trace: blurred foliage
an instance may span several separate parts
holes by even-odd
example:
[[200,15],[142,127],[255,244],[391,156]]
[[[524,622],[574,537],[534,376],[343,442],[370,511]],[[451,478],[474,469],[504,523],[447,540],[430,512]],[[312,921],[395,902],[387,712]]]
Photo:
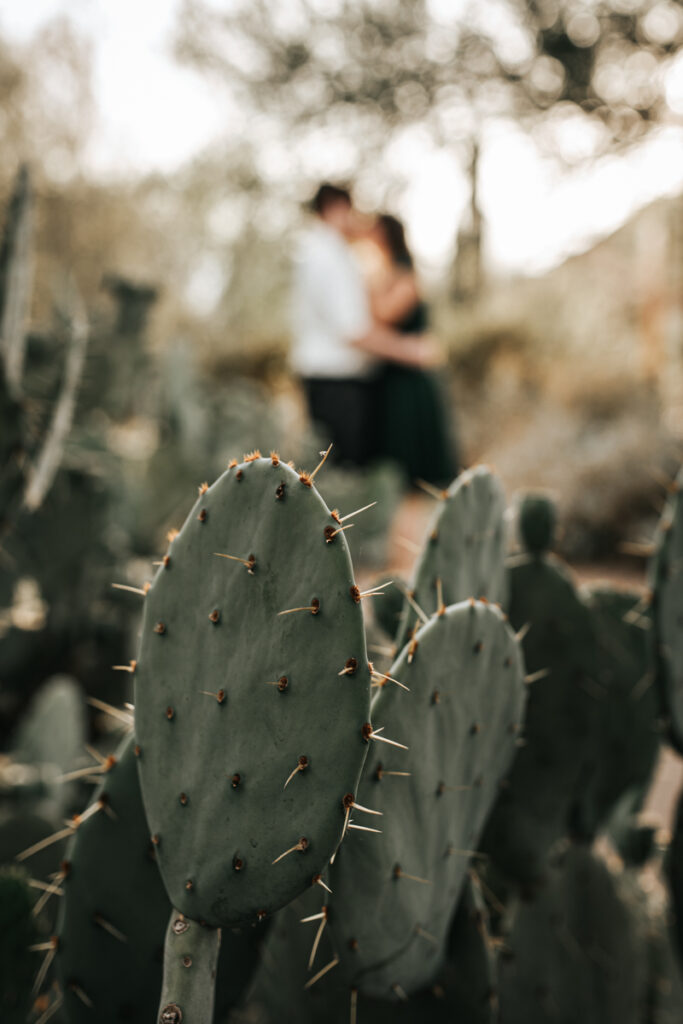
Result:
[[[416,124],[427,128],[438,144],[450,144],[477,134],[482,118],[497,116],[531,117],[562,104],[564,116],[581,115],[595,119],[600,127],[598,149],[636,140],[658,119],[667,116],[661,72],[683,42],[683,11],[679,3],[656,0],[603,0],[589,5],[581,0],[497,0],[451,5],[427,0],[305,0],[275,7],[264,0],[243,0],[226,10],[204,0],[183,0],[176,41],[178,57],[195,67],[220,76],[236,89],[243,103],[277,125],[287,140],[303,142],[326,126],[356,142],[356,170],[371,162],[397,129]],[[303,148],[300,156],[305,163],[310,154]]]

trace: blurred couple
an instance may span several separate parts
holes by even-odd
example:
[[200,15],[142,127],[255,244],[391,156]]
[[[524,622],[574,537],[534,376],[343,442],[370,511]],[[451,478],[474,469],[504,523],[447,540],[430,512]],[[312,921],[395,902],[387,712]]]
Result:
[[333,442],[337,462],[359,467],[383,458],[398,463],[411,483],[420,478],[444,487],[457,472],[442,393],[434,372],[442,360],[438,344],[428,330],[428,310],[421,293],[401,221],[387,213],[370,218],[355,210],[349,190],[327,183],[320,185],[310,205],[311,222],[300,238],[294,263],[292,367],[302,381],[311,418],[325,439]]

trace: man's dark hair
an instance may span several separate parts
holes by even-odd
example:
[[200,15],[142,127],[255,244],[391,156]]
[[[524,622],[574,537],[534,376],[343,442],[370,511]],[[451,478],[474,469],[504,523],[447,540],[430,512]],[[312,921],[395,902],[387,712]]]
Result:
[[317,214],[322,215],[329,206],[339,202],[343,202],[350,206],[352,202],[350,191],[343,186],[325,182],[319,186],[311,202],[311,209]]

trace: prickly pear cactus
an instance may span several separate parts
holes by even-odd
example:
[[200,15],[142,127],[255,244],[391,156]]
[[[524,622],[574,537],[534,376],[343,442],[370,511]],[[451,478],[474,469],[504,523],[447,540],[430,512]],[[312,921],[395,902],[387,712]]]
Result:
[[[323,910],[335,952],[335,970],[341,983],[375,997],[397,1000],[431,984],[444,960],[451,920],[487,815],[513,757],[525,703],[524,669],[519,645],[498,608],[475,600],[441,609],[402,652],[372,705],[377,731],[369,734],[371,747],[358,796],[347,797],[348,830],[326,879],[329,889]],[[323,966],[316,957],[310,968]]]
[[[652,619],[649,609],[642,610],[642,595],[602,586],[584,592],[593,616],[597,648],[597,666],[596,681],[604,693],[598,701],[597,742],[599,756],[580,796],[579,815],[582,833],[591,839],[608,817],[623,794],[638,789],[643,800],[659,755],[660,739],[658,726],[659,703],[655,685],[655,656]],[[630,813],[637,813],[639,806],[631,805]]]
[[28,886],[28,877],[25,871],[13,866],[0,868],[0,1017],[4,1024],[25,1024],[32,1004],[32,987],[35,974],[40,962],[39,957],[30,949],[40,938],[35,917],[31,914],[36,895]]
[[606,865],[594,856],[587,847],[571,846],[550,870],[547,883],[530,902],[521,902],[517,907],[511,932],[506,938],[507,955],[503,957],[500,966],[501,1018],[508,1024],[555,1024],[559,1021],[579,1021],[589,1024],[641,1024],[643,1018],[643,998],[647,983],[647,956],[639,938],[637,924],[627,904],[621,899]]
[[[504,523],[505,501],[500,481],[484,465],[464,472],[452,483],[439,502],[431,524],[428,539],[414,571],[412,590],[415,604],[429,617],[443,600],[448,605],[471,598],[485,598],[493,603],[506,604],[506,585],[504,563],[506,541]],[[406,643],[420,616],[414,605],[406,600],[396,640],[398,649]]]
[[658,650],[658,684],[664,712],[667,717],[669,738],[679,753],[683,753],[683,501],[681,497],[683,468],[672,485],[668,501],[660,519],[655,540],[655,553],[650,562],[648,580],[652,595],[656,641]]
[[160,879],[140,797],[134,738],[131,734],[110,764],[91,806],[97,811],[82,821],[68,847],[61,871],[64,895],[60,903],[55,964],[69,1024],[91,1021],[94,1013],[103,1022],[123,1020],[151,1020],[158,1004],[164,931],[170,911],[169,901]]
[[213,927],[232,927],[262,920],[311,885],[333,853],[344,831],[344,795],[355,791],[368,747],[370,670],[366,656],[360,592],[355,583],[341,524],[327,509],[306,473],[298,474],[274,455],[266,460],[253,453],[202,493],[160,568],[146,599],[136,677],[136,731],[141,749],[139,765],[143,798],[163,880],[177,914]]
[[[348,1024],[349,1020],[377,1024],[451,1024],[455,1021],[471,1024],[494,1024],[498,1020],[497,957],[488,933],[486,909],[476,876],[467,878],[448,938],[446,961],[431,985],[397,1002],[374,998],[356,989],[348,990],[333,969],[308,988],[312,975],[306,969],[311,925],[301,924],[300,917],[314,907],[314,893],[307,893],[277,915],[264,948],[263,960],[255,975],[246,1003],[247,1014],[262,1022],[296,1021],[300,1024]],[[334,950],[328,933],[323,933],[320,943],[320,962],[332,962]]]
[[[161,987],[164,936],[172,909],[156,864],[156,850],[149,836],[139,786],[135,738],[131,735],[105,767],[109,768],[91,806],[103,801],[102,808],[82,822],[71,840],[61,867],[63,896],[60,901],[55,965],[69,1024],[91,1024],[94,1013],[102,1024],[115,1024],[122,1020],[145,1022],[151,1020],[158,1006]],[[221,945],[216,996],[216,1013],[223,1018],[238,1001],[256,963],[263,926],[235,935],[228,930]]]
[[595,769],[598,714],[604,691],[596,682],[596,653],[593,623],[589,608],[580,598],[567,571],[550,555],[529,555],[516,559],[510,571],[510,621],[521,633],[530,690],[524,727],[524,744],[517,752],[512,768],[487,824],[481,848],[490,858],[492,867],[502,878],[528,887],[539,882],[546,869],[546,856],[554,842],[570,833],[575,804],[582,791],[584,778]]
[[671,926],[681,966],[683,967],[683,792],[679,798],[671,841],[665,857],[665,873],[671,895],[672,903]]
[[519,508],[519,527],[522,545],[529,554],[540,555],[553,548],[556,525],[556,510],[553,502],[547,495],[532,493],[528,493],[522,497]]

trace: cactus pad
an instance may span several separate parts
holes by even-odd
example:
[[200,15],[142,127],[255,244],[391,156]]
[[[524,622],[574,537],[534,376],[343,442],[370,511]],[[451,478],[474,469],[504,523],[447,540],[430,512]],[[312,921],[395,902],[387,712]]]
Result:
[[[382,834],[350,829],[329,873],[329,929],[339,961],[338,974],[350,988],[355,986],[368,995],[394,1000],[430,984],[445,958],[449,928],[467,873],[469,862],[500,783],[512,760],[526,699],[520,646],[498,608],[472,600],[444,609],[421,629],[393,666],[391,676],[410,688],[408,692],[388,681],[373,702],[373,719],[378,731],[367,761],[351,824],[380,829]],[[406,751],[381,741],[380,737],[405,745]],[[364,813],[363,808],[380,811],[381,817]]]
[[525,550],[534,555],[542,554],[552,549],[556,525],[556,511],[554,503],[546,495],[530,493],[524,496],[520,502],[518,523],[520,539]]
[[[431,524],[427,541],[415,568],[412,591],[417,604],[428,617],[437,609],[440,600],[438,580],[442,589],[444,604],[449,605],[471,598],[484,598],[493,603],[506,604],[506,585],[504,563],[506,541],[504,523],[505,500],[500,481],[484,466],[478,466],[459,475],[440,499]],[[416,611],[407,601],[397,635],[398,649],[405,644],[416,622]]]
[[679,753],[683,753],[683,498],[681,494],[683,468],[676,479],[659,524],[655,541],[655,552],[649,567],[649,584],[652,592],[655,622],[655,633],[658,646],[658,682],[664,710],[667,716],[670,738]]
[[518,749],[511,772],[488,821],[481,846],[490,857],[494,871],[505,879],[524,885],[533,885],[543,877],[548,851],[556,840],[568,834],[573,809],[580,793],[584,774],[594,769],[599,703],[605,692],[595,684],[596,660],[593,624],[589,609],[577,593],[569,575],[552,555],[515,564],[510,573],[510,618],[514,628],[524,631],[523,646],[530,690],[524,727],[524,746]]
[[331,515],[306,474],[299,475],[277,458],[262,459],[256,453],[225,472],[211,488],[204,488],[180,533],[176,536],[147,596],[136,673],[136,730],[141,750],[139,766],[143,799],[163,879],[173,906],[188,917],[220,928],[255,922],[285,904],[310,885],[335,850],[343,831],[343,794],[355,791],[367,748],[362,729],[369,719],[369,680],[360,597],[339,519]]

